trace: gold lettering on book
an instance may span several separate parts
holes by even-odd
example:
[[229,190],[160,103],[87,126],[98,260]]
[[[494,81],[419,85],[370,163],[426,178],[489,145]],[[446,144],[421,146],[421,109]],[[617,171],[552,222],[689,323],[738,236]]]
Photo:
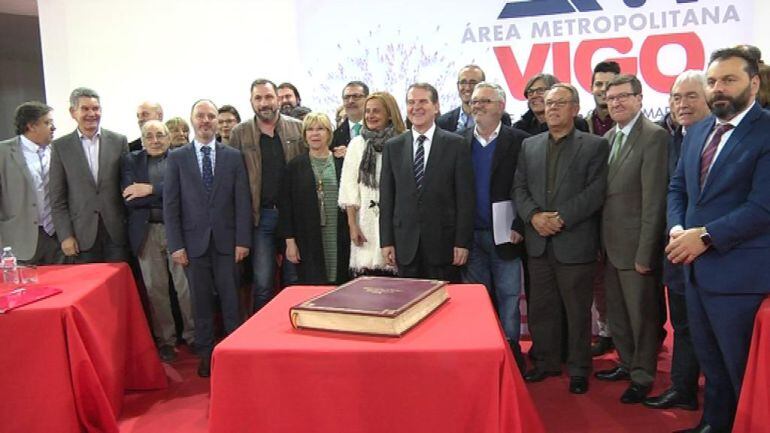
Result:
[[372,287],[368,287],[364,286],[363,290],[369,293],[377,295],[387,294],[401,292],[404,290],[393,288],[384,288]]

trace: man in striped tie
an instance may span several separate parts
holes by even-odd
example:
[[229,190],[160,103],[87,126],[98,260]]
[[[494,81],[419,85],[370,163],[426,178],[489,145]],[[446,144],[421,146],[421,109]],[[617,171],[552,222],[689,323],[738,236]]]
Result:
[[21,104],[16,110],[14,120],[17,136],[8,140],[0,142],[0,245],[12,247],[15,254],[20,261],[31,264],[54,264],[63,263],[64,256],[56,238],[51,215],[50,198],[48,185],[51,154],[50,144],[53,139],[55,128],[51,114],[52,108],[42,103],[33,101]]

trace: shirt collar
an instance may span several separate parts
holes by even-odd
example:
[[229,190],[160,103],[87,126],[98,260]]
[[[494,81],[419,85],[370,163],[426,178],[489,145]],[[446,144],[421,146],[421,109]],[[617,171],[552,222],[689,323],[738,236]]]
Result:
[[415,130],[412,130],[413,137],[414,143],[418,139],[420,135],[424,135],[426,137],[426,141],[432,142],[432,138],[435,132],[436,126],[435,121],[432,125],[425,133],[421,134]]
[[200,153],[203,146],[207,146],[211,148],[213,150],[215,147],[216,142],[216,138],[213,138],[210,142],[206,143],[202,143],[198,142],[195,138],[193,141],[195,148],[196,152]]
[[[81,129],[77,128],[77,132],[79,137],[81,141],[85,138],[91,140],[93,140],[93,138],[90,139],[83,134],[80,130]],[[101,127],[98,127],[98,128],[95,134],[94,133],[94,137],[100,137],[101,133]]]
[[501,129],[502,122],[498,122],[497,126],[494,130],[492,134],[490,136],[488,140],[486,140],[479,134],[478,129],[478,124],[474,127],[473,134],[476,139],[484,140],[488,143],[496,139]]
[[616,132],[622,132],[626,138],[627,137],[628,137],[633,127],[638,120],[641,115],[641,109],[632,119],[626,126],[621,128],[619,124],[616,123]]
[[717,118],[715,121],[715,125],[726,124],[731,124],[736,129],[740,123],[746,115],[753,107],[756,103],[755,101],[745,109],[730,120],[726,122],[722,121]]
[[39,149],[42,148],[47,150],[49,145],[41,146],[32,141],[23,135],[19,135],[20,139],[23,150],[30,152],[38,152]]

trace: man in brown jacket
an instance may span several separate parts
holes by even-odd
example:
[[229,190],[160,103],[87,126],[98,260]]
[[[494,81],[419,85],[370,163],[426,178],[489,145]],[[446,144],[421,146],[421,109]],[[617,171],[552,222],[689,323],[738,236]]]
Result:
[[[230,145],[242,151],[248,174],[252,203],[253,220],[255,226],[253,231],[252,260],[254,282],[252,289],[253,312],[257,311],[270,300],[274,292],[273,286],[276,263],[276,252],[275,231],[278,220],[278,195],[286,163],[301,153],[307,152],[307,147],[301,133],[301,122],[290,117],[280,114],[276,86],[272,81],[265,79],[256,79],[251,86],[251,104],[256,116],[236,126],[231,132]],[[296,272],[286,266],[292,266],[285,260],[284,283],[291,283],[296,277]]]

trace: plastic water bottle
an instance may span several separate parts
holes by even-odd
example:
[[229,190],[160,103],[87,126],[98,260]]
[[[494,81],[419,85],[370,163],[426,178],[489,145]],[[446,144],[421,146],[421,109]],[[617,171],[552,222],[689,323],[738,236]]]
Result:
[[17,264],[17,259],[14,255],[10,246],[5,246],[3,250],[2,256],[0,260],[0,265],[2,268],[3,278],[3,282],[8,283],[19,284],[19,276]]

